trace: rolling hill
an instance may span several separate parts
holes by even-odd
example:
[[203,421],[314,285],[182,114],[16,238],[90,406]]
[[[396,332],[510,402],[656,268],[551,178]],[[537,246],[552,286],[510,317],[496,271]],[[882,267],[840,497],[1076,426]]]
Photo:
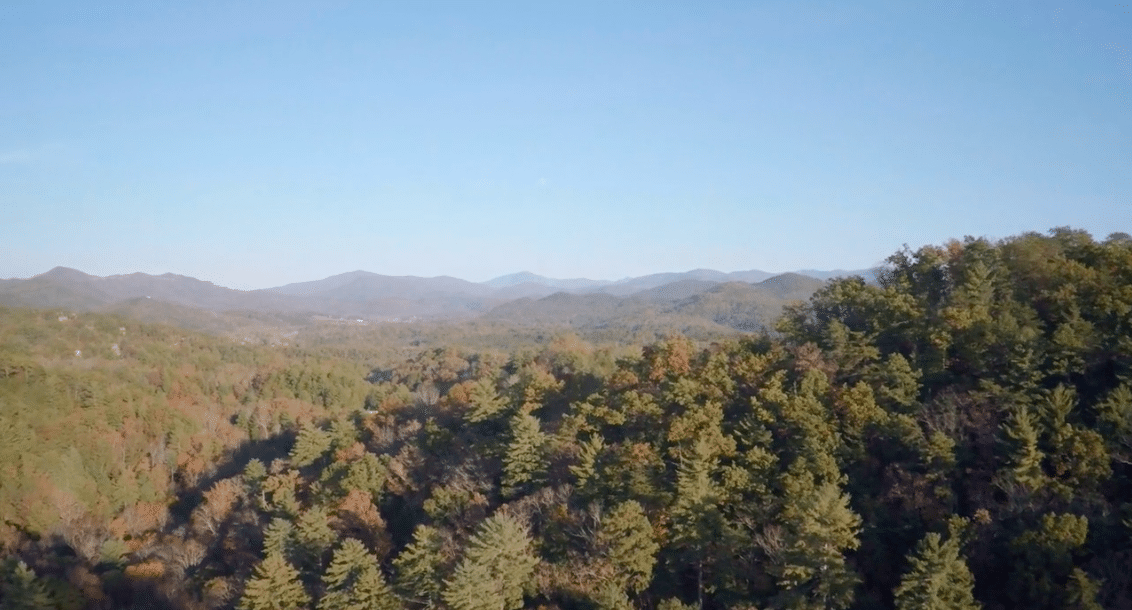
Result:
[[757,270],[728,273],[703,268],[681,273],[661,273],[611,282],[585,279],[558,280],[523,271],[478,284],[452,277],[387,276],[359,270],[318,280],[259,290],[234,290],[186,276],[166,273],[158,276],[140,273],[99,277],[61,266],[31,278],[0,280],[0,306],[117,312],[146,321],[165,321],[189,328],[224,334],[299,324],[317,317],[350,318],[376,322],[415,319],[469,319],[478,317],[527,324],[552,324],[583,328],[636,324],[644,318],[680,323],[708,320],[725,328],[745,330],[766,326],[788,300],[807,299],[824,281],[800,273],[771,274]]

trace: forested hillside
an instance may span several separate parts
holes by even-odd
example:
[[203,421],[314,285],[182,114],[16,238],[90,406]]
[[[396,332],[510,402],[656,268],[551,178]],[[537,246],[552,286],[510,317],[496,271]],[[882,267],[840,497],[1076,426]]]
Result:
[[[1118,233],[1099,243],[1083,231],[1057,229],[993,242],[974,238],[894,253],[874,286],[857,277],[828,282],[808,301],[789,305],[775,330],[704,344],[677,333],[636,348],[596,345],[569,333],[547,337],[507,354],[478,346],[421,346],[413,356],[391,364],[358,346],[336,350],[330,334],[303,347],[256,347],[110,315],[0,309],[0,608],[379,608],[385,610],[668,610],[711,609],[1132,608],[1132,239]],[[698,295],[693,305],[724,317],[742,315]]]

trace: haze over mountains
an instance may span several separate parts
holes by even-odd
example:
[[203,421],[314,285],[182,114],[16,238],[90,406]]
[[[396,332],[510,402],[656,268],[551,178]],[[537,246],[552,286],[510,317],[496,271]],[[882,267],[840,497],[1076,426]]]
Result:
[[686,317],[701,318],[738,330],[753,330],[768,323],[787,301],[807,298],[823,284],[826,276],[860,274],[869,277],[869,271],[774,274],[757,270],[727,273],[703,268],[681,273],[661,273],[615,281],[548,278],[524,271],[477,283],[451,277],[387,276],[364,271],[353,271],[318,280],[247,292],[226,288],[193,278],[169,273],[157,276],[141,273],[96,277],[71,268],[58,267],[32,278],[0,280],[0,306],[116,311],[147,319],[215,317],[221,312],[241,312],[245,316],[285,316],[296,321],[317,316],[341,317],[375,322],[414,319],[466,319],[476,317],[520,323],[586,326],[621,323],[641,318]]

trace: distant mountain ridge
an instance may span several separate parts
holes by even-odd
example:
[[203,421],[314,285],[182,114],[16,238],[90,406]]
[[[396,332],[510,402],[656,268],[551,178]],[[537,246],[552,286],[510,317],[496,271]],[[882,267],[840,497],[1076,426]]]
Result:
[[614,282],[606,280],[594,280],[582,278],[566,279],[553,279],[526,271],[502,276],[483,282],[484,285],[496,288],[502,288],[529,283],[564,289],[583,289],[607,285]]
[[[479,283],[452,277],[387,276],[360,270],[331,276],[323,279],[258,290],[235,290],[186,276],[169,273],[156,276],[142,273],[98,277],[67,267],[58,267],[32,278],[0,280],[0,306],[94,310],[124,309],[155,317],[157,311],[175,312],[178,318],[189,319],[196,315],[179,308],[187,307],[212,312],[246,312],[292,316],[333,316],[376,321],[398,319],[497,317],[511,315],[523,318],[594,324],[651,315],[695,315],[742,322],[740,326],[749,326],[754,318],[738,314],[744,298],[760,302],[758,318],[763,320],[788,300],[806,299],[824,283],[822,278],[800,273],[771,274],[757,269],[728,273],[707,269],[649,275],[615,281],[550,278],[523,271]],[[137,299],[148,299],[177,306],[165,309],[142,306]]]

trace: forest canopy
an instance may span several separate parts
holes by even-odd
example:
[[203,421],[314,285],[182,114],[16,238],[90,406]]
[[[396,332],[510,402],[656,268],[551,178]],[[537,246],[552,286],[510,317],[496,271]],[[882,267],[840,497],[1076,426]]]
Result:
[[591,343],[571,333],[554,333],[506,351],[475,345],[429,345],[393,362],[359,346],[258,347],[115,315],[0,308],[0,608],[380,608],[388,610],[561,610],[1029,608],[1132,608],[1132,239],[1120,233],[1098,242],[1084,231],[1059,228],[995,241],[971,238],[895,252],[872,283],[856,276],[829,281],[810,300],[789,305],[773,330],[708,341],[676,333],[636,346]]

